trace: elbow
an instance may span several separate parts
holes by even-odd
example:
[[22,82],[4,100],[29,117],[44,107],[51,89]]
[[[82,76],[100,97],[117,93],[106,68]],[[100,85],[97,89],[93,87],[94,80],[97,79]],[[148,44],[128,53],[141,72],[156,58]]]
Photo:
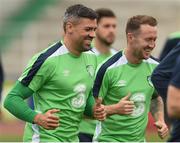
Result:
[[3,104],[4,108],[10,112],[11,114],[12,110],[14,110],[13,106],[14,108],[14,105],[15,101],[13,96],[11,96],[10,92],[6,97]]
[[8,95],[7,96],[5,99],[3,104],[4,108],[8,110],[10,103],[10,101]]

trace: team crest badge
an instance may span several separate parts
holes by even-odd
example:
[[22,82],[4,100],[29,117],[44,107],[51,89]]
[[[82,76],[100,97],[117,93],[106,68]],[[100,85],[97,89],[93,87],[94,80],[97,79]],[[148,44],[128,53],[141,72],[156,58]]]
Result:
[[94,67],[91,65],[87,65],[86,68],[87,71],[92,78],[94,75],[94,71],[95,73]]

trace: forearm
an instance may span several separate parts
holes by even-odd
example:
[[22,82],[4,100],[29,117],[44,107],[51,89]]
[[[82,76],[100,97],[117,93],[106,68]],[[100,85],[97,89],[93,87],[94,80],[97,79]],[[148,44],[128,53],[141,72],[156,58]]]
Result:
[[4,102],[4,107],[11,113],[18,118],[25,121],[30,122],[32,123],[37,113],[30,108],[24,100],[25,99],[29,97],[33,94],[33,91],[27,87],[23,86],[20,82],[17,82],[13,88],[7,96]]
[[152,99],[151,104],[151,109],[150,110],[155,120],[156,121],[160,121],[164,122],[164,105],[161,97],[160,96],[156,97],[158,98]]

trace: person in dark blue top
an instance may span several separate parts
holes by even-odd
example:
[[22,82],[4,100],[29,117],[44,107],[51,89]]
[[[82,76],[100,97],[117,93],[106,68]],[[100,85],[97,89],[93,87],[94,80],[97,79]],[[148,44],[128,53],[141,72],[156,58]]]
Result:
[[[174,32],[170,34],[167,38],[162,50],[159,57],[159,61],[162,61],[173,48],[177,46],[175,45],[179,44],[177,43],[180,42],[180,31],[176,31],[178,32]],[[170,126],[172,123],[172,119],[169,118],[167,114],[167,107],[165,103],[164,108],[164,114],[166,123]],[[163,101],[167,101],[165,100],[167,99],[163,98],[162,97]]]
[[179,118],[180,120],[180,103],[179,105],[180,99],[180,55],[179,55],[176,66],[175,67],[171,78],[170,83],[168,87],[167,99],[168,115],[173,118]]
[[[151,79],[157,91],[162,97],[162,98],[167,99],[167,92],[168,86],[173,75],[173,71],[176,66],[176,61],[178,57],[180,54],[180,42],[179,42],[176,47],[173,48],[161,62],[156,68],[153,73]],[[173,129],[171,133],[171,137],[170,137],[169,141],[176,141],[176,142],[180,141],[180,120],[174,120],[173,123]],[[166,104],[166,99],[165,102]]]

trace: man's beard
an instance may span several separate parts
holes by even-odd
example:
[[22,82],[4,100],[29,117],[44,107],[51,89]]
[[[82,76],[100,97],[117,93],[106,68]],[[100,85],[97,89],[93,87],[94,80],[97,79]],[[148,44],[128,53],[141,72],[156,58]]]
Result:
[[100,40],[100,41],[109,47],[110,46],[114,43],[114,40],[113,40],[110,42],[104,38],[98,35],[97,36]]

